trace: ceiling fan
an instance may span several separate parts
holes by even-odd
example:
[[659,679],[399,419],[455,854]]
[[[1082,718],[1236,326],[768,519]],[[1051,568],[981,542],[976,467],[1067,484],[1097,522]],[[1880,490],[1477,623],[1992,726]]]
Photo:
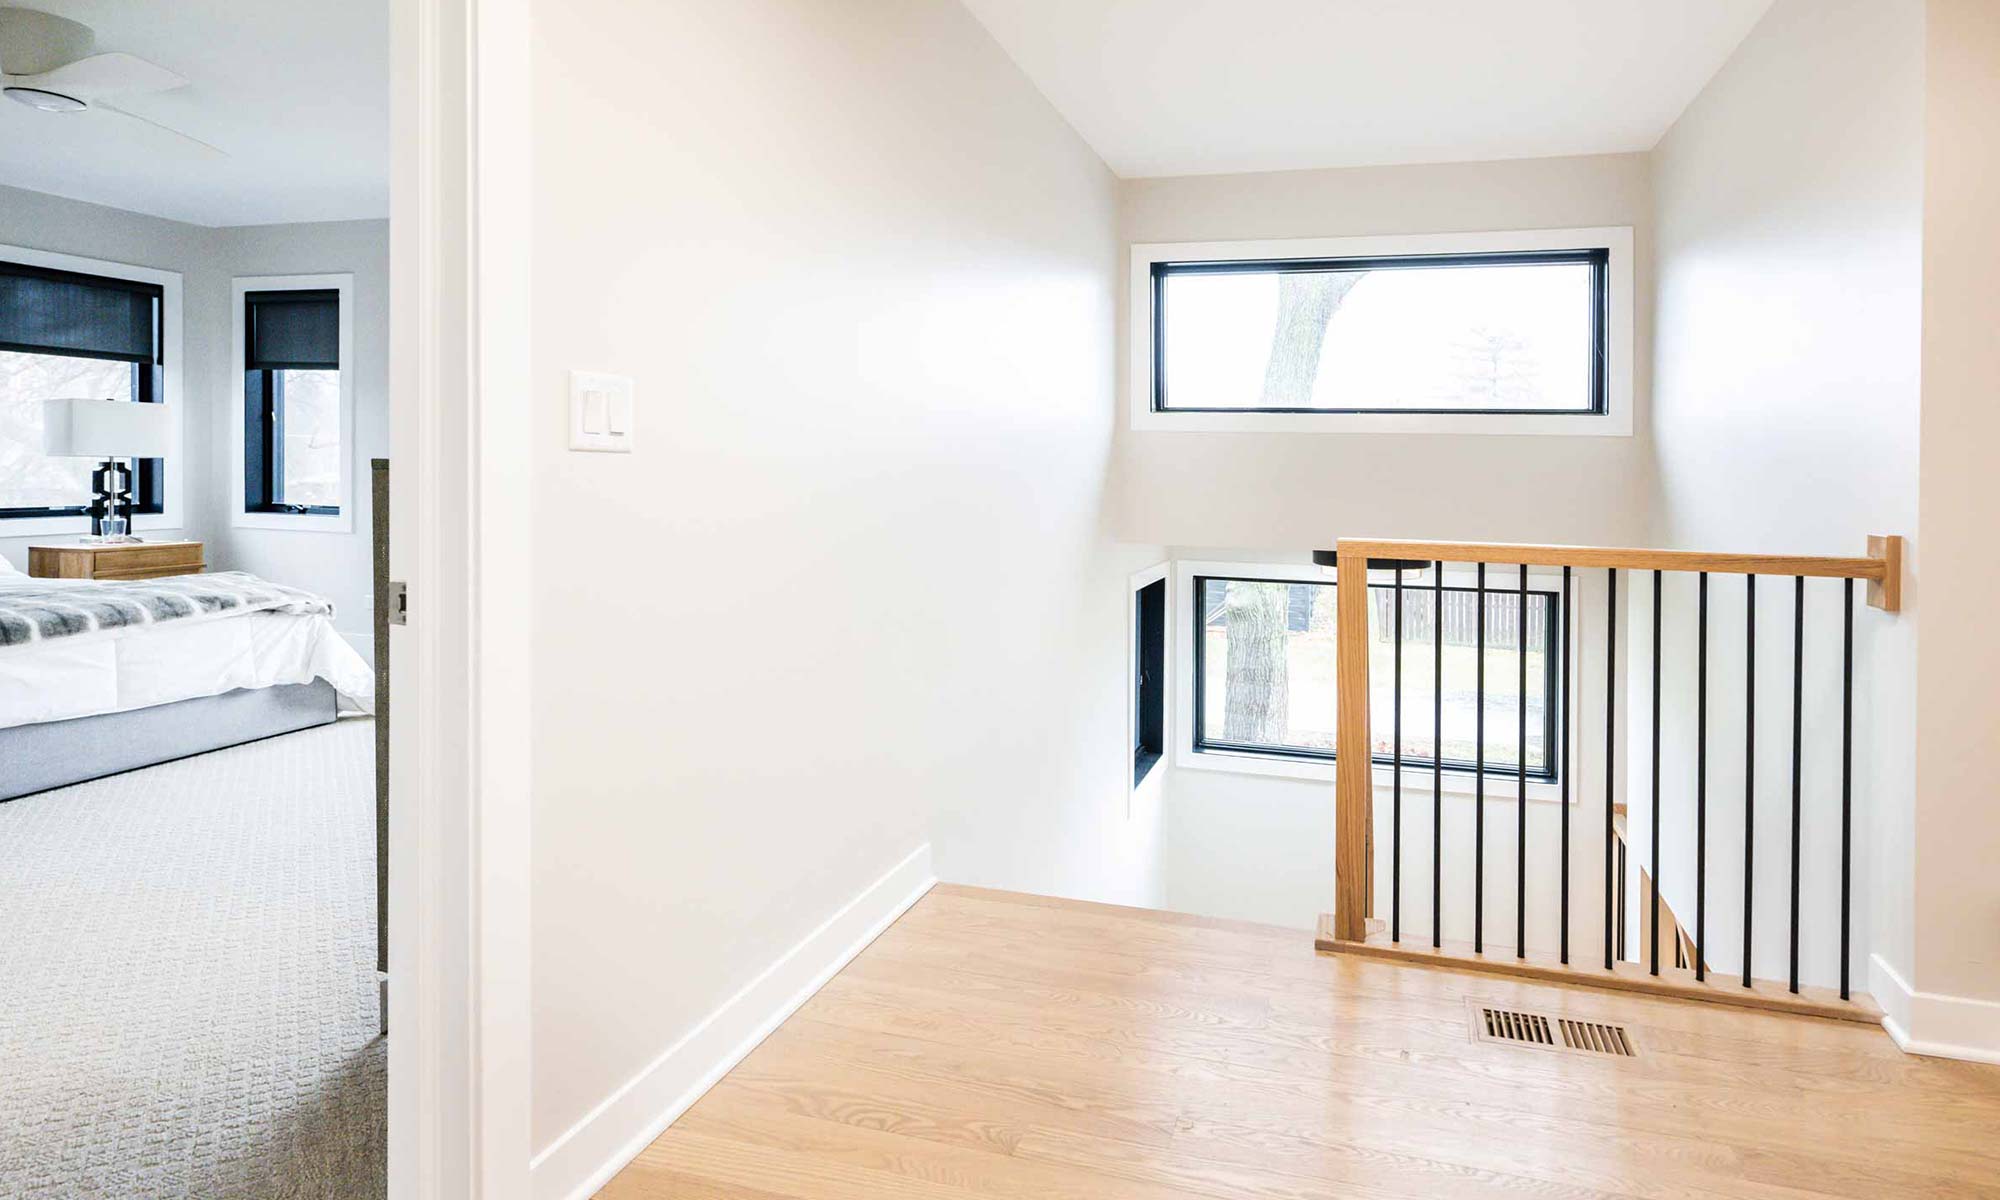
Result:
[[9,99],[46,113],[109,117],[142,124],[210,154],[221,155],[227,153],[202,140],[116,106],[112,99],[173,90],[187,85],[189,80],[135,55],[116,52],[96,54],[94,32],[86,25],[48,13],[19,7],[0,7],[0,88]]

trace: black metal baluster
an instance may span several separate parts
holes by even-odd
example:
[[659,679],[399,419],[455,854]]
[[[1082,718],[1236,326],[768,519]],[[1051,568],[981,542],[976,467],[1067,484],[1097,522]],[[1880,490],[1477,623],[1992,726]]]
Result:
[[1392,898],[1391,943],[1400,943],[1400,883],[1402,816],[1401,772],[1402,762],[1403,606],[1403,568],[1399,563],[1394,570],[1394,649],[1392,787]]
[[1444,561],[1435,561],[1433,565],[1434,575],[1432,591],[1433,607],[1433,664],[1434,672],[1433,739],[1433,948],[1441,948],[1442,808],[1442,765],[1443,745],[1442,712],[1443,585]]
[[1756,575],[1746,575],[1746,655],[1745,764],[1745,821],[1742,974],[1742,986],[1749,988],[1753,984],[1752,970],[1754,878],[1755,787],[1755,695]]
[[1569,964],[1570,886],[1570,822],[1569,799],[1570,763],[1568,749],[1569,728],[1571,567],[1565,565],[1562,573],[1561,668],[1559,723],[1559,750],[1556,759],[1560,793],[1561,853],[1560,906],[1560,960],[1565,965]]
[[1474,953],[1483,953],[1483,889],[1485,730],[1484,682],[1485,674],[1485,586],[1486,564],[1482,562],[1476,566],[1476,640],[1475,809],[1475,906]]
[[1525,879],[1526,873],[1527,757],[1526,659],[1528,595],[1528,565],[1520,564],[1520,577],[1518,594],[1517,667],[1517,958],[1525,958]]
[[1792,759],[1792,781],[1790,909],[1790,991],[1795,994],[1800,990],[1800,914],[1802,785],[1803,663],[1805,576],[1796,576],[1795,581],[1795,609]]
[[1605,970],[1614,968],[1614,935],[1615,873],[1619,864],[1615,849],[1615,732],[1617,569],[1611,567],[1608,571],[1607,636],[1605,762],[1606,795],[1604,809],[1604,845],[1605,877],[1604,910]]
[[1652,599],[1651,762],[1651,911],[1649,961],[1651,974],[1656,976],[1660,973],[1659,953],[1661,902],[1661,868],[1660,864],[1661,802],[1660,789],[1661,767],[1661,713],[1662,570],[1654,570]]
[[1705,980],[1705,842],[1706,820],[1705,808],[1708,664],[1708,573],[1702,572],[1698,579],[1698,635],[1696,833],[1696,896],[1694,941],[1695,953],[1694,971],[1697,981]]
[[1850,999],[1849,963],[1850,959],[1852,755],[1854,580],[1850,578],[1843,581],[1843,674],[1842,717],[1842,779],[1840,960],[1840,996],[1843,1001]]

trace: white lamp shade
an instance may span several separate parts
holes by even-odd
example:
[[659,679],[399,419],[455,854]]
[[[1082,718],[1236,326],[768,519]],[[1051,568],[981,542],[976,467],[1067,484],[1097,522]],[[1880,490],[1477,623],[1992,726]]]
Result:
[[166,457],[171,451],[172,432],[170,408],[163,404],[101,399],[45,399],[43,452],[50,457],[119,458],[145,459]]

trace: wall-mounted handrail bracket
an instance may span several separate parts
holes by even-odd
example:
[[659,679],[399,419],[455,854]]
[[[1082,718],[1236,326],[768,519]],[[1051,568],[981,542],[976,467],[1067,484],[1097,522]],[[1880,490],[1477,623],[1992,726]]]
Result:
[[1880,561],[1884,565],[1880,578],[1869,578],[1867,602],[1870,606],[1891,613],[1900,613],[1903,564],[1903,537],[1899,535],[1869,535],[1867,541],[1869,557]]

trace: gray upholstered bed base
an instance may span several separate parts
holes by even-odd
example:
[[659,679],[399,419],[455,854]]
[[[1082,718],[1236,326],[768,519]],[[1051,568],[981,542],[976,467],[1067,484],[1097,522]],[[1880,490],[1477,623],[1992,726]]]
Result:
[[118,713],[0,729],[0,801],[332,722],[337,718],[336,692],[322,679],[310,683],[233,691],[223,694]]

